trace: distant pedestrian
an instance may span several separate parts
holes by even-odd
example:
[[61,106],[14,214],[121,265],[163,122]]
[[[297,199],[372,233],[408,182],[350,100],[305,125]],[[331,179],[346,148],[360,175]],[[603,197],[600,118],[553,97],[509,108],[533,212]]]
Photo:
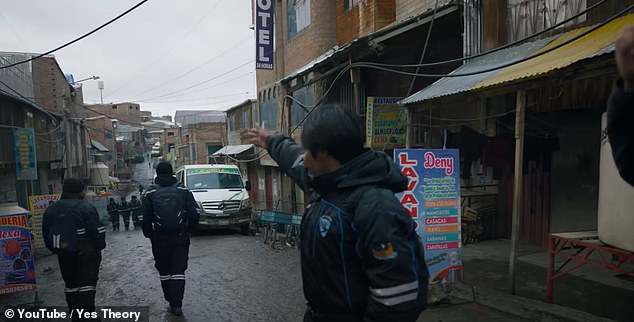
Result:
[[129,204],[131,211],[132,220],[134,225],[135,230],[141,227],[142,217],[142,208],[141,203],[137,198],[137,196],[132,196],[131,201]]
[[80,179],[69,178],[64,181],[61,199],[50,206],[44,213],[42,231],[46,247],[57,255],[61,274],[65,284],[65,296],[68,307],[72,310],[83,309],[87,312],[95,312],[95,297],[101,259],[101,250],[105,248],[105,229],[101,222],[96,208],[83,200],[85,196],[86,187]]
[[407,189],[407,179],[385,153],[364,149],[365,136],[361,121],[348,109],[337,106],[318,106],[310,115],[303,126],[301,146],[285,135],[274,135],[259,127],[249,130],[252,143],[265,148],[281,169],[303,190],[312,194],[301,223],[300,253],[304,293],[308,303],[304,321],[384,321],[415,322],[426,307],[427,299],[428,274],[421,241],[416,233],[413,218],[394,195]]
[[107,206],[107,211],[111,219],[113,230],[114,231],[119,231],[120,222],[119,219],[119,205],[115,202],[114,198],[110,198],[109,200],[109,204]]
[[185,271],[187,267],[190,239],[190,231],[198,224],[198,215],[194,198],[192,194],[188,189],[179,186],[173,172],[173,168],[169,162],[160,162],[156,169],[157,176],[153,187],[146,191],[142,204],[143,208],[143,220],[142,224],[144,236],[151,240],[153,253],[155,261],[155,266],[159,273],[165,300],[169,301],[170,311],[173,315],[182,316],[182,304],[185,286]]
[[119,213],[121,216],[123,220],[124,226],[126,231],[128,231],[130,226],[129,227],[130,222],[131,210],[130,204],[127,201],[125,197],[122,197],[121,202],[118,209]]
[[607,129],[612,151],[616,165],[622,178],[631,185],[634,185],[634,126],[631,124],[634,119],[634,26],[630,26],[625,28],[621,36],[616,42],[615,55],[620,78],[618,79],[608,102],[608,120]]

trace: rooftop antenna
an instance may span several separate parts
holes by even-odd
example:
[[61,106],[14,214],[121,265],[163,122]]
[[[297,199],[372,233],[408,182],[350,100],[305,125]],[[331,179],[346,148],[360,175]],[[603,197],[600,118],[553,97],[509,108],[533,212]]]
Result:
[[101,104],[103,104],[103,96],[104,82],[102,81],[98,81],[98,89],[100,90]]

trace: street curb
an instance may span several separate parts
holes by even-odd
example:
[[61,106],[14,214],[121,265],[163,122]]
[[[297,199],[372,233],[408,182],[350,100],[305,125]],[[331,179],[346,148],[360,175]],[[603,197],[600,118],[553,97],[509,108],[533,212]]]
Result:
[[572,322],[616,322],[613,320],[604,318],[574,309],[557,305],[534,300],[505,293],[496,290],[472,286],[462,283],[456,283],[452,290],[452,296],[465,300],[470,301],[507,313],[530,320],[549,322],[553,321]]

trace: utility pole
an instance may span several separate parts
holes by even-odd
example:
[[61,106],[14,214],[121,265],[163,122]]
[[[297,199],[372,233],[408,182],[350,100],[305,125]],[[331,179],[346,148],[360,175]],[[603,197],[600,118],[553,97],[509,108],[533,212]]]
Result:
[[517,255],[517,246],[519,238],[520,222],[520,214],[522,207],[523,165],[525,115],[526,99],[526,90],[519,90],[517,93],[515,128],[515,167],[513,197],[512,226],[511,239],[511,249],[509,261],[509,287],[511,294],[515,295],[515,284]]
[[64,114],[63,121],[64,125],[65,149],[64,156],[66,160],[67,177],[73,177],[72,164],[72,160],[71,137],[72,133],[70,117],[69,119],[68,115],[68,111],[64,109]]

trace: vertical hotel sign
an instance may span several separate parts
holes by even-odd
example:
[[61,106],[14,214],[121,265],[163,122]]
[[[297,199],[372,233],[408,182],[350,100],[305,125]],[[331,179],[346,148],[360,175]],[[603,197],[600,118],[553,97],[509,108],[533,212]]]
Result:
[[457,149],[430,150],[424,149],[396,149],[395,154],[395,162],[402,172],[408,179],[408,187],[406,191],[398,195],[401,204],[408,210],[415,222],[416,231],[420,236],[424,246],[426,262],[430,272],[430,279],[432,283],[445,281],[454,282],[461,280],[462,274],[460,202],[459,153]]
[[256,4],[256,15],[255,19],[256,23],[256,69],[273,70],[273,62],[274,22],[274,0],[255,0]]
[[16,172],[18,180],[37,180],[37,165],[35,141],[34,130],[31,128],[20,128],[14,130],[14,148],[16,163]]

